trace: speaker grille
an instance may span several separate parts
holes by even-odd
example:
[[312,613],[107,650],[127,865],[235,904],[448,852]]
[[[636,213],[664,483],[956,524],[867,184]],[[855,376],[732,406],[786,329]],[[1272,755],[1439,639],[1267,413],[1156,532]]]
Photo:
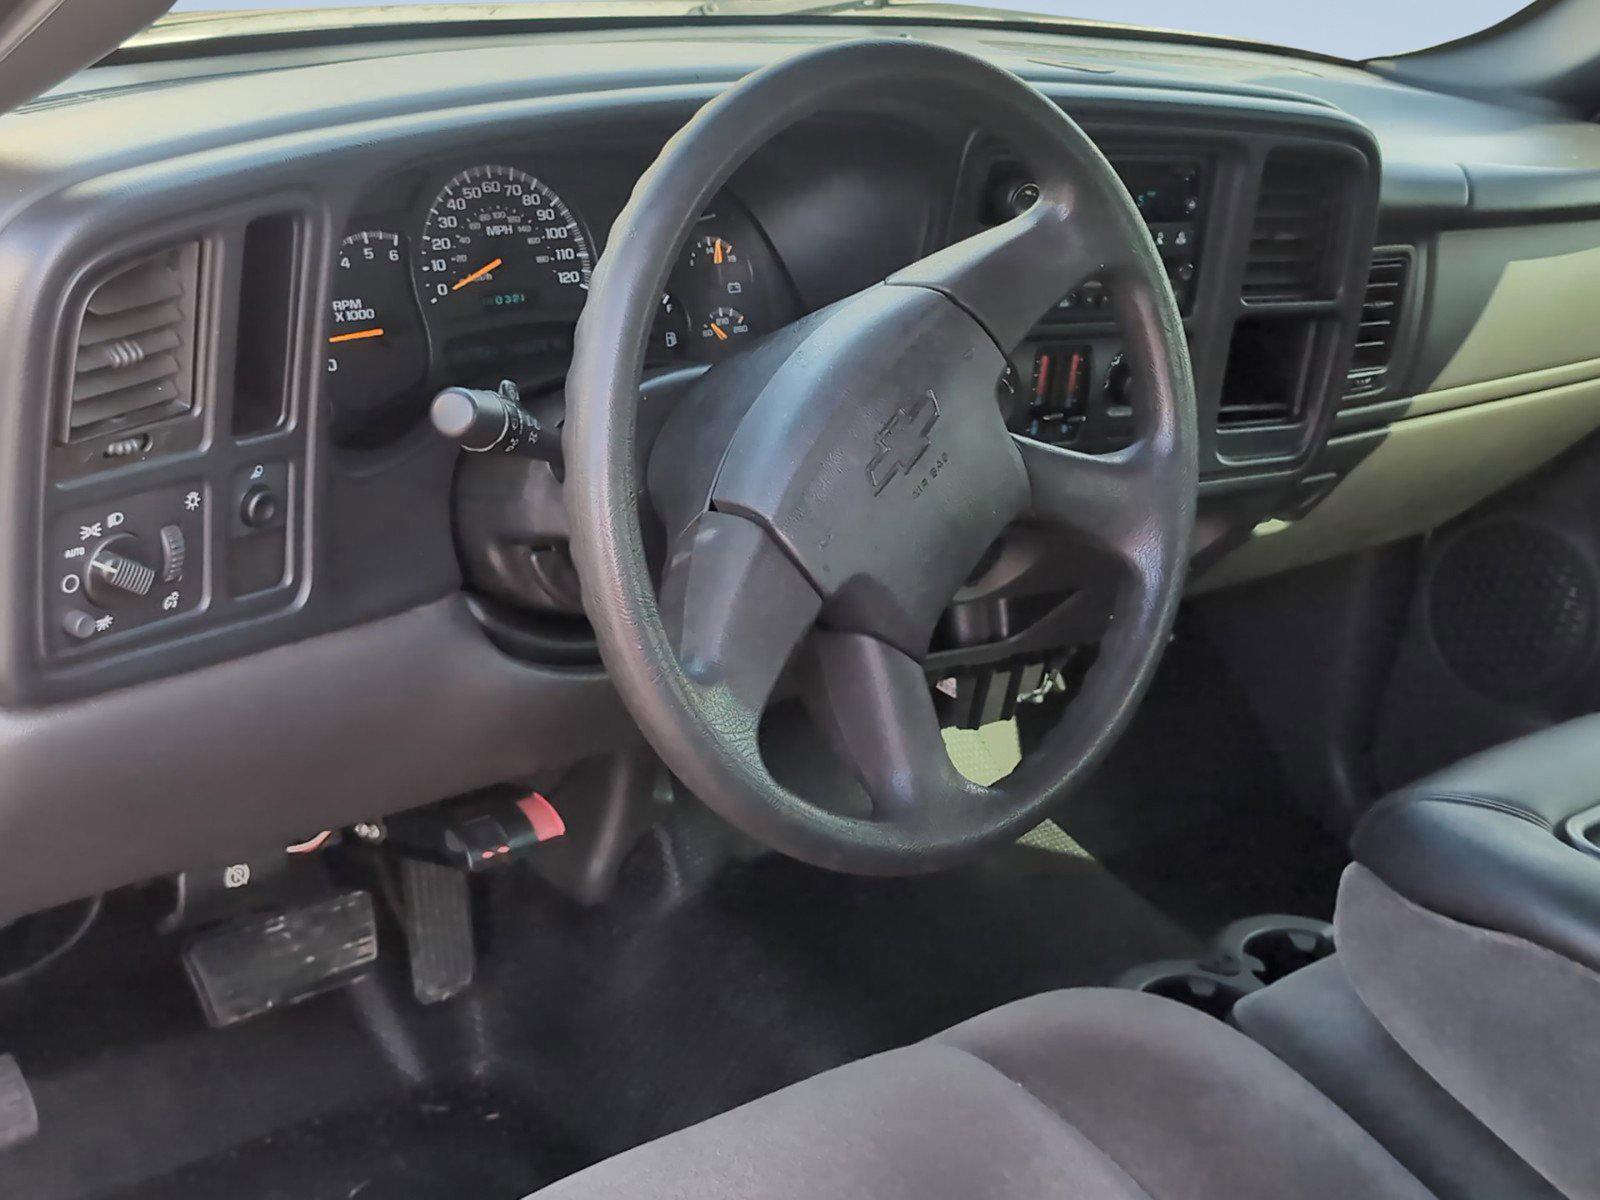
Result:
[[1593,653],[1598,588],[1591,565],[1565,537],[1545,526],[1517,518],[1471,526],[1447,544],[1434,564],[1428,595],[1428,612],[1434,640],[1443,661],[1463,680],[1488,697],[1505,701],[1526,701],[1554,695],[1575,681]]

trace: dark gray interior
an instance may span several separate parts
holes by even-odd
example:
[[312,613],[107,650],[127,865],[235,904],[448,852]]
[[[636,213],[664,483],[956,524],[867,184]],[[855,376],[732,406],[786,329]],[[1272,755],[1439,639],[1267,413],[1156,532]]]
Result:
[[[8,509],[42,514],[5,530],[16,575],[6,610],[4,690],[19,711],[172,675],[181,682],[222,663],[241,702],[274,703],[255,656],[271,645],[351,636],[357,627],[454,594],[462,582],[448,517],[453,454],[420,420],[428,387],[473,378],[447,365],[433,330],[428,374],[388,397],[367,424],[329,408],[319,343],[332,282],[322,268],[347,233],[393,229],[413,240],[432,193],[464,165],[493,160],[529,168],[566,200],[596,251],[637,170],[712,87],[778,52],[733,30],[712,30],[691,45],[642,31],[474,42],[384,43],[336,63],[231,55],[196,77],[201,61],[110,63],[16,114],[6,228],[28,244],[29,274],[59,300],[7,310],[15,344],[31,347],[9,375]],[[1438,161],[1442,145],[1500,156],[1516,112],[1403,89],[1350,69],[1235,52],[1149,60],[1131,43],[1128,64],[1094,79],[1049,65],[1048,42],[989,32],[977,44],[1053,93],[1112,154],[1162,162],[1174,146],[1203,172],[1198,267],[1187,304],[1201,440],[1200,562],[1216,562],[1259,521],[1303,508],[1383,442],[1384,396],[1423,393],[1495,279],[1448,287],[1449,303],[1429,302],[1427,280],[1452,262],[1439,229],[1505,219],[1512,210],[1465,184],[1470,161]],[[768,326],[837,298],[981,221],[1008,160],[956,130],[897,135],[927,117],[886,112],[796,131],[732,180],[728,194],[754,228]],[[67,454],[35,455],[61,415],[19,397],[54,394],[75,307],[105,265],[195,236],[204,247],[207,311],[196,332],[195,409],[158,427],[156,446],[129,467],[114,459],[79,480]],[[70,605],[44,555],[59,556],[90,517],[171,486],[174,504],[198,484],[217,513],[231,514],[255,465],[288,472],[279,529],[242,530],[219,515],[189,558],[204,596],[128,630],[78,644],[60,630]],[[1336,221],[1310,215],[1325,266],[1303,301],[1235,300],[1246,283],[1251,218],[1262,182],[1296,173],[1302,157],[1325,180]],[[1412,322],[1380,382],[1338,420],[1370,412],[1372,431],[1326,440],[1339,408],[1371,244],[1412,245],[1408,301],[1428,323]],[[352,777],[376,759],[352,739],[328,820],[364,808],[369,816],[572,761],[570,740],[532,733],[519,748],[459,745],[451,778],[425,792]],[[216,857],[248,846],[266,802],[243,797],[219,812],[178,755],[149,756],[135,782],[150,844],[166,847],[203,807]],[[237,437],[240,305],[278,287],[286,325],[264,368],[271,417],[263,430]],[[57,783],[52,771],[7,782],[7,825],[24,844],[70,806],[77,826],[100,825],[94,797]],[[76,857],[69,870],[6,874],[16,912],[139,877],[156,865]],[[527,676],[548,697],[590,684],[562,643],[581,636],[548,601],[508,617],[536,650],[557,641],[558,677]],[[85,745],[154,744],[168,717],[162,704],[118,704],[119,721],[153,724],[115,735],[83,708],[61,707],[52,729]],[[1243,351],[1264,320],[1302,355],[1253,380],[1234,365],[1241,397],[1223,397],[1233,339]],[[1590,130],[1576,123],[1560,135],[1543,119],[1517,145],[1524,156],[1581,163]],[[1037,340],[1087,346],[1092,371],[1109,371],[1117,335],[1075,315]],[[274,784],[244,767],[256,734],[209,737],[212,759],[248,786]],[[351,695],[317,689],[328,728],[369,693],[359,675],[343,674]],[[254,553],[268,558],[269,584],[236,597],[227,572]],[[273,238],[284,273],[243,280],[253,241]],[[25,762],[36,725],[8,723],[7,744]],[[387,756],[427,742],[393,727],[383,740]],[[1276,412],[1229,411],[1266,386]],[[277,835],[306,829],[306,813],[278,810]],[[71,453],[94,460],[121,431],[111,430]],[[117,97],[84,106],[90,84],[116,87]],[[114,104],[102,134],[80,118]],[[550,384],[561,376],[559,343],[546,352]],[[488,578],[490,599],[505,600],[506,580]],[[430,93],[424,79],[471,80]],[[436,644],[445,658],[471,650],[448,640]],[[485,775],[488,757],[524,755]],[[1354,530],[1351,549],[1383,535]],[[163,135],[182,122],[182,147]],[[1452,136],[1428,137],[1428,120]]]
[[1590,1125],[1600,1073],[1581,1035],[1600,1002],[1600,350],[1600,0],[1540,0],[1473,38],[1368,64],[1213,38],[914,2],[813,11],[647,0],[634,9],[353,10],[151,22],[160,6],[69,0],[0,13],[0,832],[0,1193],[50,1200],[159,1196],[928,1195],[1274,1196],[1600,1197]]

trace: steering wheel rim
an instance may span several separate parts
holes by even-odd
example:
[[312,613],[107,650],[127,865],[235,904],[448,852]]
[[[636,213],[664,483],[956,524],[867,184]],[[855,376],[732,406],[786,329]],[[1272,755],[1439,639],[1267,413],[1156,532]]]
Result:
[[[802,53],[749,76],[701,109],[663,148],[614,225],[577,329],[564,434],[573,555],[603,660],[624,702],[663,761],[707,804],[745,832],[789,855],[827,868],[889,875],[938,868],[1031,827],[1090,771],[1123,729],[1151,679],[1180,602],[1194,516],[1197,470],[1193,382],[1180,317],[1148,231],[1107,160],[1053,102],[1014,76],[962,52],[908,40],[862,40]],[[745,161],[780,132],[815,113],[864,106],[887,97],[928,103],[974,126],[998,130],[1035,173],[1042,197],[1024,215],[920,260],[879,285],[765,339],[742,365],[714,368],[702,408],[661,435],[678,450],[710,441],[714,462],[677,535],[659,603],[639,518],[638,399],[648,336],[674,257],[706,205]],[[967,571],[1004,525],[1020,516],[1054,525],[1109,550],[1118,570],[1113,616],[1096,661],[1058,730],[1006,780],[985,788],[961,778],[945,753],[917,652],[934,592]],[[1091,276],[1106,281],[1136,388],[1136,443],[1113,456],[1085,456],[1005,433],[992,390],[975,397],[976,381],[1020,343],[1056,298]],[[756,740],[770,686],[803,640],[811,705],[874,801],[871,816],[842,815],[812,804],[772,778]],[[936,391],[919,359],[895,364],[935,401],[891,395],[866,413],[899,379],[861,375],[871,343],[846,332],[862,322],[908,333],[944,373]],[[906,523],[909,551],[925,554],[934,583],[882,564],[898,538],[851,547],[853,515],[891,511]],[[774,485],[774,437],[811,439],[787,457],[815,460]],[[886,473],[880,464],[909,424],[928,425]],[[818,364],[849,396],[829,408],[826,380],[805,378],[805,364]],[[913,507],[913,467],[936,500]],[[842,504],[819,539],[813,509]],[[760,398],[740,411],[740,387],[760,389]],[[947,483],[929,484],[929,463],[941,463]],[[867,492],[889,500],[862,509]]]

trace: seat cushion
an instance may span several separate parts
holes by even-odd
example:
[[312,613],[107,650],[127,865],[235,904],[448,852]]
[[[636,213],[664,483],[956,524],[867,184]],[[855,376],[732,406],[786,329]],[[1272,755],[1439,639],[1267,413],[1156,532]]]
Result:
[[1046,994],[1002,1007],[921,1043],[834,1070],[600,1164],[538,1193],[541,1200],[656,1200],[815,1200],[858,1197],[882,1200],[1072,1197],[1078,1200],[1330,1200],[1423,1198],[1430,1194],[1341,1111],[1265,1050],[1221,1023],[1170,1001],[1128,991],[1082,990]]

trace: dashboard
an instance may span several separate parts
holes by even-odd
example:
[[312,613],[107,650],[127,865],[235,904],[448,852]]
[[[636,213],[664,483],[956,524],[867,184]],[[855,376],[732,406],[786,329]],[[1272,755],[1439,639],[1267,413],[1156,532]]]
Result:
[[[857,23],[747,29],[630,29],[403,40],[106,63],[0,121],[0,282],[19,302],[0,307],[0,564],[0,915],[511,779],[558,795],[563,778],[638,738],[601,669],[572,591],[559,475],[545,466],[462,454],[428,425],[427,405],[441,387],[515,384],[531,405],[559,420],[563,377],[587,283],[634,184],[675,128],[744,73],[804,46],[878,30]],[[1178,300],[1195,373],[1202,460],[1194,590],[1254,579],[1431,529],[1600,429],[1600,284],[1600,129],[1417,91],[1354,69],[1255,52],[932,26],[918,30],[1019,72],[1078,119],[1112,160],[1144,215]],[[664,287],[647,357],[662,378],[703,367],[1028,204],[1030,180],[999,131],[962,129],[886,98],[868,111],[811,116],[755,155],[710,200]],[[1016,431],[1097,454],[1126,444],[1136,404],[1101,281],[1063,292],[1014,355],[997,400]],[[940,649],[1026,634],[1034,609],[1071,584],[1071,557],[1038,544],[1003,555],[968,591]],[[1020,598],[998,608],[1000,580]]]
[[[570,359],[573,335],[605,233],[616,214],[616,184],[630,178],[634,164],[602,159],[576,164],[564,156],[549,164],[514,148],[496,161],[465,163],[455,157],[388,175],[367,187],[336,248],[331,273],[324,394],[330,406],[333,441],[342,446],[371,448],[414,429],[437,391],[451,385],[492,389],[509,377],[525,397],[559,390]],[[794,282],[758,220],[727,190],[705,210],[672,268],[646,352],[647,369],[721,361],[805,312]],[[1119,350],[1105,345],[1051,345],[1026,363],[1028,406],[1013,415],[1013,426],[1048,441],[1110,448],[1129,437],[1132,414]],[[1147,221],[1183,314],[1192,314],[1210,169],[1200,158],[1126,157],[1114,163]],[[971,232],[1019,214],[1036,198],[1025,169],[998,149],[983,168],[980,194],[961,216]],[[1067,330],[1105,322],[1110,298],[1102,283],[1093,280],[1064,294],[1041,328]],[[833,292],[870,281],[838,268]],[[1089,403],[1098,390],[1105,404]],[[1103,409],[1110,419],[1090,421]]]
[[[336,249],[332,273],[325,392],[332,407],[333,439],[341,445],[370,446],[390,440],[416,425],[434,394],[447,385],[492,388],[507,377],[532,396],[560,387],[570,358],[573,334],[603,237],[616,213],[614,192],[564,158],[548,164],[515,149],[492,162],[435,162],[391,175],[370,186]],[[760,227],[734,196],[724,194],[708,206],[672,271],[646,355],[649,367],[717,362],[799,314],[794,289]]]

